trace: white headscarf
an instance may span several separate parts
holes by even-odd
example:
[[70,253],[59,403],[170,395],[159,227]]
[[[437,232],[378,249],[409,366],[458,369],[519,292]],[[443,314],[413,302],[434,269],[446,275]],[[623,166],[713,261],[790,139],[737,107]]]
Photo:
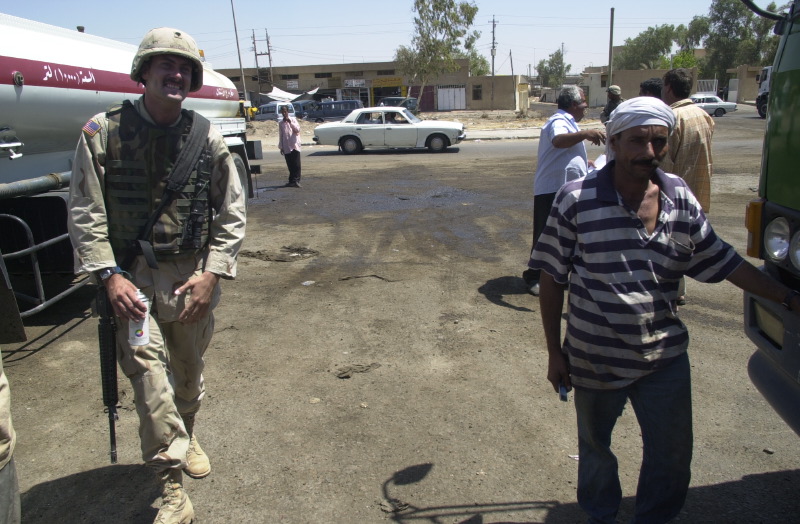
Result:
[[[668,127],[668,133],[672,135],[675,125],[675,115],[672,109],[660,99],[648,96],[640,96],[622,102],[611,114],[609,119],[606,123],[606,133],[609,139],[614,135],[631,128],[639,126],[656,125]],[[606,147],[606,154],[609,161],[615,157],[610,147],[610,139]]]

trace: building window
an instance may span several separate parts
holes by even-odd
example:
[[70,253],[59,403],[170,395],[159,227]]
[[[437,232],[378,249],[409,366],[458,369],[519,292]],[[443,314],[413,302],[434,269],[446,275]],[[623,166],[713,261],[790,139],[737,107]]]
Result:
[[482,100],[482,85],[478,84],[474,84],[472,87],[472,100]]
[[284,74],[280,75],[280,80],[295,80],[299,79],[299,75],[297,74]]
[[395,74],[395,70],[378,70],[377,73],[378,76],[394,76]]
[[239,82],[241,79],[241,77],[239,76],[232,76],[228,78],[233,82]]
[[349,71],[351,72],[346,72],[345,75],[346,77],[355,78],[359,78],[364,76],[364,75],[363,71]]
[[328,72],[324,73],[315,73],[315,78],[332,78],[332,73]]

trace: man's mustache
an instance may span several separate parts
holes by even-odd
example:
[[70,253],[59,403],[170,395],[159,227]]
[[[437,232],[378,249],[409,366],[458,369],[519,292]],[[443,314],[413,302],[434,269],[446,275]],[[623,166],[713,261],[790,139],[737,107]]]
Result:
[[646,167],[652,167],[656,168],[660,166],[661,162],[658,159],[654,158],[653,159],[645,160],[639,160],[633,161],[633,164],[638,165],[640,165]]

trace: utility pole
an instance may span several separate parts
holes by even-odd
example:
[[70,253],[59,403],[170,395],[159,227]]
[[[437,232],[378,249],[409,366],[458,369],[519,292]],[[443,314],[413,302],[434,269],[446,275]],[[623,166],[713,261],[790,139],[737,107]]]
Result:
[[512,53],[510,49],[509,53],[509,57],[511,69],[512,89],[512,98],[513,106],[516,110],[517,92],[517,85],[514,74],[513,61]]
[[262,84],[263,80],[261,69],[258,62],[258,57],[261,56],[267,55],[269,59],[269,72],[268,81],[271,87],[274,87],[274,82],[272,68],[272,59],[270,42],[268,34],[265,28],[265,33],[267,48],[267,52],[258,52],[257,43],[254,30],[252,35],[253,43],[253,48],[255,56],[256,65],[259,88],[259,95],[263,90]]
[[492,25],[492,46],[491,50],[492,64],[492,74],[491,91],[490,110],[493,110],[494,98],[494,88],[495,66],[496,47],[495,32],[495,28],[497,23],[493,14]]
[[258,59],[259,54],[257,50],[257,44],[254,30],[252,30],[252,37],[254,55],[258,82],[258,87],[259,95],[263,91],[261,79],[260,68],[259,64]]
[[270,84],[274,86],[273,64],[271,50],[271,45],[269,36],[267,31],[265,28],[265,35],[267,46],[267,52],[269,63],[269,78]]
[[245,77],[242,64],[241,54],[238,37],[238,31],[236,26],[236,22],[234,4],[233,0],[231,0],[231,4],[233,19],[235,36],[236,40],[237,50],[240,68],[240,71],[242,83],[242,87],[245,101],[249,101],[246,85]]
[[613,57],[613,40],[614,18],[615,8],[611,7],[610,10],[610,36],[609,43],[608,76],[608,88],[613,82],[613,63],[612,65]]

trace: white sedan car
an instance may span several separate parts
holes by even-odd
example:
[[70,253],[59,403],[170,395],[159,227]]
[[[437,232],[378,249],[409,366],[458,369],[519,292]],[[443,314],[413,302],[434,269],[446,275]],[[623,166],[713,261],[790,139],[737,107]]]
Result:
[[737,104],[730,102],[725,102],[715,95],[698,93],[690,97],[693,102],[699,107],[706,111],[710,115],[720,117],[724,115],[728,112],[732,112],[737,110]]
[[381,107],[363,108],[355,110],[341,121],[322,124],[315,128],[313,140],[320,145],[336,145],[344,154],[357,154],[365,148],[427,148],[433,152],[439,152],[464,140],[466,136],[463,124],[449,121],[422,121],[404,107]]

